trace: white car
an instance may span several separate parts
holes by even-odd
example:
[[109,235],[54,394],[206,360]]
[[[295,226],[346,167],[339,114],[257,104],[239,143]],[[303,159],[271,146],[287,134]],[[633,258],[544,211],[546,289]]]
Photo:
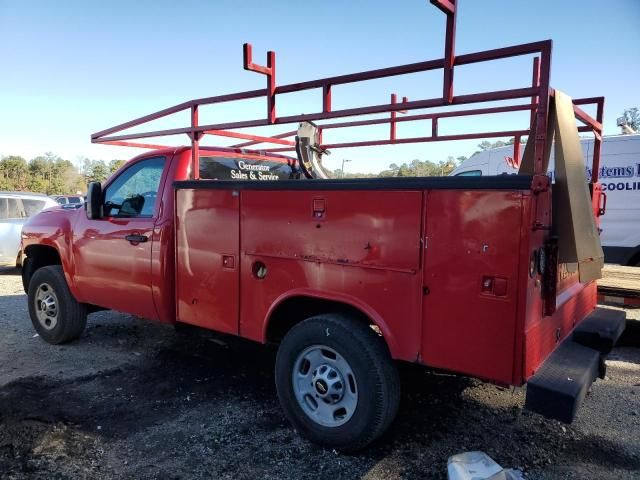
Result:
[[13,265],[20,266],[21,262],[20,246],[21,240],[21,231],[26,219],[46,208],[55,207],[59,206],[56,201],[43,194],[15,192],[4,192],[0,191],[0,265]]
[[[600,163],[599,180],[607,197],[605,215],[601,217],[601,241],[605,255],[605,261],[609,263],[618,263],[623,265],[640,266],[640,134],[607,136],[603,138]],[[507,161],[513,154],[513,146],[507,146],[481,152],[474,155],[463,163],[449,175],[454,176],[470,176],[512,174],[517,173],[517,168]],[[594,139],[582,139],[581,142],[587,170],[586,174],[590,178]],[[549,175],[554,179],[554,156],[552,148],[549,170]]]

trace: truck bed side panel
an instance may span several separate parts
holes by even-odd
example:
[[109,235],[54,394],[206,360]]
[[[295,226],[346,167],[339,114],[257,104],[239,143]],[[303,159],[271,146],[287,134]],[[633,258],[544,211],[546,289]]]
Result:
[[[270,191],[242,190],[241,238],[242,242],[240,335],[260,341],[264,340],[265,322],[272,307],[288,297],[297,295],[314,296],[346,302],[359,308],[369,315],[380,327],[395,358],[416,361],[419,348],[421,284],[420,277],[420,250],[422,191]],[[268,269],[265,279],[258,279],[252,272],[255,262],[263,262]]]
[[515,330],[517,324],[518,260],[523,203],[527,197],[518,191],[460,191],[432,190],[426,197],[426,226],[427,246],[425,253],[424,282],[428,292],[423,301],[424,325],[422,343],[423,361],[428,365],[444,368],[506,384],[511,383],[513,371]]

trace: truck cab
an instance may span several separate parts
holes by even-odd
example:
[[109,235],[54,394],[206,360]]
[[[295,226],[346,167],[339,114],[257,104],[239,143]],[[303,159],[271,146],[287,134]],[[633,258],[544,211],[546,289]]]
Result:
[[[173,240],[174,218],[174,202],[173,181],[189,179],[191,152],[189,146],[155,151],[134,158],[126,163],[105,182],[103,189],[103,211],[100,219],[89,219],[84,209],[57,209],[32,220],[23,234],[23,242],[27,259],[23,271],[24,282],[27,286],[31,275],[43,262],[52,262],[52,257],[64,267],[66,279],[73,294],[80,302],[98,307],[130,312],[145,318],[167,322],[175,321],[175,308],[173,285],[174,244]],[[200,171],[203,179],[217,180],[267,178],[271,180],[293,178],[297,175],[294,159],[279,155],[266,155],[258,151],[242,149],[204,148],[200,152]]]

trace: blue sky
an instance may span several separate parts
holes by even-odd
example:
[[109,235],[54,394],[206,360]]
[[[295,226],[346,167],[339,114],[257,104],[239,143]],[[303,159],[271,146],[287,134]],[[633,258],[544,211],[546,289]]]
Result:
[[[76,161],[82,156],[101,159],[130,158],[140,150],[90,144],[91,133],[188,99],[264,87],[264,76],[242,70],[242,43],[253,42],[255,61],[264,64],[266,50],[277,51],[278,85],[442,57],[445,16],[425,0],[386,1],[326,0],[321,2],[265,1],[116,1],[109,2],[0,0],[0,155],[16,154],[30,158],[48,151]],[[459,0],[457,50],[459,54],[546,39],[553,39],[552,85],[575,97],[605,95],[605,134],[616,134],[615,118],[627,107],[640,106],[640,0],[605,2],[592,0],[534,1]],[[353,171],[374,171],[415,158],[439,161],[449,156],[470,155],[479,141],[471,141],[335,150],[327,162],[336,169],[344,158],[353,160],[347,167]],[[375,81],[370,84],[333,87],[334,109],[388,102],[391,91],[414,99],[433,98],[441,93],[440,71]],[[462,67],[456,70],[456,94],[526,86],[531,80],[531,57],[524,57],[488,65]],[[441,134],[527,127],[527,114],[519,113],[441,121]],[[263,117],[266,108],[262,102],[251,101],[201,111],[202,123]],[[321,105],[319,91],[278,97],[278,115],[318,111]],[[372,127],[332,134],[326,141],[357,140],[387,135],[388,127]],[[399,136],[427,135],[431,124],[399,125]],[[152,124],[152,129],[187,125],[185,115]],[[286,130],[283,126],[255,132],[265,134]],[[171,144],[186,144],[186,136],[172,139]]]

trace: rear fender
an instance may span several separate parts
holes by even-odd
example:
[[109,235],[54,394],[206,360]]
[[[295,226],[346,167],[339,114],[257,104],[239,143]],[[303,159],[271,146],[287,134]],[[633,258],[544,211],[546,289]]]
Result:
[[267,312],[263,324],[262,341],[264,344],[267,340],[267,332],[274,313],[283,303],[294,298],[306,298],[336,303],[349,307],[358,311],[380,330],[380,332],[386,343],[392,357],[395,358],[399,355],[397,341],[383,318],[371,307],[357,298],[352,296],[336,292],[329,293],[312,289],[301,288],[291,290],[280,295],[273,303]]

